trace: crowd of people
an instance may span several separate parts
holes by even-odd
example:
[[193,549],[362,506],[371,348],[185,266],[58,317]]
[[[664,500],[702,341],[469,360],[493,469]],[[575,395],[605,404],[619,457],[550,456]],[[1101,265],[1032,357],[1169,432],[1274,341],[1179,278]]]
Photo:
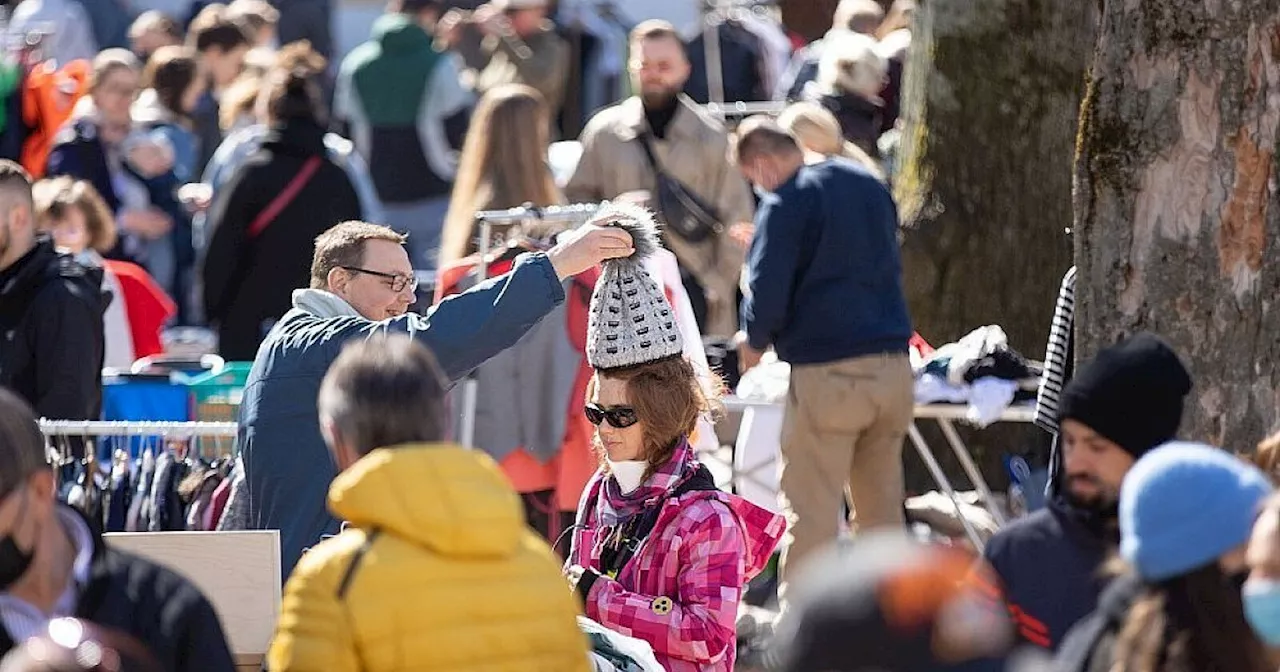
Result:
[[[903,443],[913,418],[912,338],[890,182],[913,3],[842,0],[823,39],[798,47],[773,85],[778,114],[745,118],[732,129],[697,100],[695,40],[663,20],[641,22],[625,37],[632,94],[582,118],[578,159],[558,174],[551,145],[569,135],[571,51],[546,0],[497,0],[477,7],[439,0],[393,0],[365,43],[341,56],[314,22],[329,3],[250,0],[195,5],[186,21],[147,11],[116,31],[79,0],[21,0],[7,27],[24,45],[0,140],[0,558],[0,669],[232,670],[235,662],[219,616],[206,596],[178,572],[111,547],[100,517],[69,501],[36,420],[101,418],[102,373],[166,351],[165,330],[175,325],[211,327],[226,360],[250,362],[219,517],[201,529],[279,531],[283,600],[265,665],[268,670],[430,669],[896,671],[1266,672],[1280,668],[1280,500],[1272,496],[1280,438],[1260,445],[1258,467],[1220,448],[1179,440],[1183,408],[1195,376],[1156,334],[1134,334],[1074,370],[1045,372],[1056,456],[1044,508],[1004,526],[980,551],[913,538],[904,510]],[[550,323],[563,333],[564,371],[529,373],[531,390],[570,398],[547,433],[581,442],[586,469],[567,476],[569,455],[530,467],[527,446],[500,455],[459,444],[451,391],[459,381],[519,350],[510,372],[542,357],[528,346]],[[768,355],[789,364],[778,514],[719,488],[701,453],[729,379],[759,367]],[[488,241],[475,215],[483,210],[597,204],[584,222],[535,221]],[[747,589],[778,555],[777,617],[746,632]],[[730,370],[705,366],[704,337],[732,351]],[[556,507],[537,498],[536,470],[554,471]],[[639,641],[657,668],[617,652]],[[432,276],[441,282],[430,299],[418,291]]]

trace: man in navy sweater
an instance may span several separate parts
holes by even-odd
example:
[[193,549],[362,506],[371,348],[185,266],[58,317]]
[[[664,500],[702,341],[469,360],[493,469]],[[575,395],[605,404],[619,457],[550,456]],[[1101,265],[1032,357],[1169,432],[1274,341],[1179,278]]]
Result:
[[743,305],[739,352],[743,370],[757,364],[763,351],[772,346],[780,359],[792,364],[782,443],[785,464],[781,486],[793,517],[792,541],[783,556],[782,575],[838,535],[838,513],[846,483],[850,488],[857,529],[904,526],[901,452],[904,436],[913,416],[913,378],[907,352],[912,330],[902,286],[902,272],[897,240],[898,216],[889,191],[871,174],[853,163],[835,159],[809,165],[795,138],[770,120],[749,118],[739,127],[735,160],[746,177],[764,192],[747,261],[748,295]]

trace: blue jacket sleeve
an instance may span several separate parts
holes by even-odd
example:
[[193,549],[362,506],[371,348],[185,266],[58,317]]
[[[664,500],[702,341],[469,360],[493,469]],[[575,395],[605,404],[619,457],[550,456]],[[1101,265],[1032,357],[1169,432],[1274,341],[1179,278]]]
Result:
[[749,292],[742,305],[741,319],[750,347],[762,351],[774,343],[776,337],[786,324],[805,234],[806,219],[802,203],[789,199],[785,201],[771,196],[762,203],[756,218],[756,228],[747,257],[747,273]]
[[523,255],[508,273],[491,279],[467,291],[444,300],[425,315],[410,314],[368,325],[369,335],[389,331],[406,333],[429,347],[450,379],[459,380],[486,361],[515,344],[527,331],[565,299],[564,289],[549,259],[544,253]]

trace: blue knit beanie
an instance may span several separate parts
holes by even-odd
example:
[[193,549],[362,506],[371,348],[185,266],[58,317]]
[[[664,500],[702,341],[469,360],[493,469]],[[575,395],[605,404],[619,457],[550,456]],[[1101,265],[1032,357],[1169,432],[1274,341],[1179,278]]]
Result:
[[1247,542],[1262,502],[1272,490],[1269,480],[1260,470],[1217,448],[1197,443],[1171,442],[1157,448],[1140,458],[1123,479],[1119,507],[1121,538],[1120,554],[1148,582],[1163,581],[1209,564],[1223,554]]

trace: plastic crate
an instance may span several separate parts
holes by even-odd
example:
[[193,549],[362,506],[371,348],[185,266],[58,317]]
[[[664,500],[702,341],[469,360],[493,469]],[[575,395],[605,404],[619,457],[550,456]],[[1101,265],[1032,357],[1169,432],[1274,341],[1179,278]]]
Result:
[[241,401],[245,383],[252,365],[247,362],[228,363],[219,370],[193,377],[187,382],[194,418],[199,421],[219,422],[228,421],[235,421]]

